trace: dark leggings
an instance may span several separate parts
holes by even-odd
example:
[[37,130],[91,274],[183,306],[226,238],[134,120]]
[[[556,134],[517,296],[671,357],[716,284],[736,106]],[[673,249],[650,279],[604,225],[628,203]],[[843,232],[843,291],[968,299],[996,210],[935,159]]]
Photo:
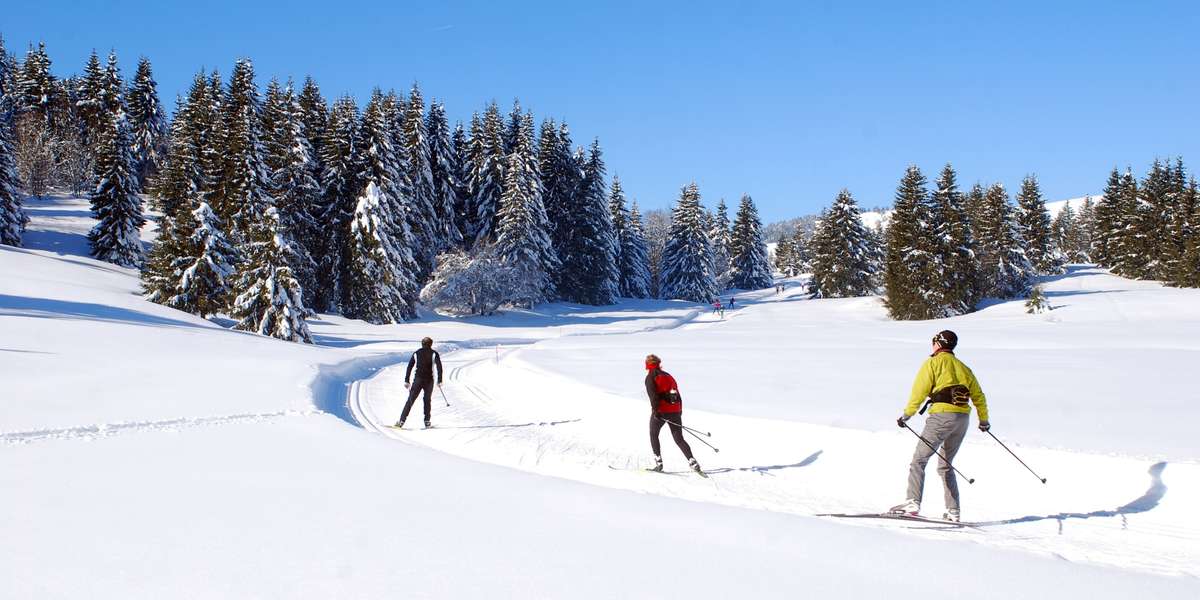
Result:
[[409,395],[401,416],[401,422],[407,419],[417,397],[422,392],[424,392],[423,400],[424,418],[426,422],[430,421],[431,415],[431,400],[434,383],[432,379],[416,379],[411,385],[409,389]]
[[659,440],[659,434],[664,424],[668,424],[674,441],[689,461],[693,456],[690,446],[684,437],[681,419],[681,413],[661,413],[661,417],[652,414],[650,420],[650,436],[652,451],[656,457],[661,457],[661,448]]

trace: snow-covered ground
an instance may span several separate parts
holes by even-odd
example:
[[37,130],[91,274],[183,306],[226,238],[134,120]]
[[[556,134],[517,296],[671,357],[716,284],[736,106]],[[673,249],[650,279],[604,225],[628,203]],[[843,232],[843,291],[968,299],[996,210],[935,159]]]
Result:
[[[380,328],[331,316],[311,323],[321,345],[308,348],[242,333],[140,300],[135,272],[88,260],[82,235],[92,223],[81,200],[35,201],[28,249],[0,247],[0,482],[0,598],[146,597],[747,597],[924,598],[933,594],[1004,598],[1040,596],[1194,598],[1200,591],[1199,448],[1186,426],[1198,415],[1185,378],[1200,346],[1200,293],[1123,280],[1083,267],[1046,285],[1057,311],[1026,316],[1018,303],[996,304],[968,317],[920,324],[887,322],[875,299],[809,301],[795,291],[744,293],[723,321],[688,303],[647,301],[597,308],[557,304],[490,318],[454,320],[430,316],[418,323]],[[947,529],[919,524],[833,520],[813,513],[877,510],[899,501],[913,438],[892,424],[933,332],[947,326],[962,336],[961,356],[974,367],[991,399],[995,432],[1047,479],[1044,486],[987,437],[974,430],[956,465],[978,480],[964,487],[964,513],[979,529]],[[720,454],[692,444],[712,478],[636,471],[648,459],[641,359],[658,352],[683,386],[686,423],[709,433]],[[435,430],[390,430],[404,398],[402,363],[424,334],[437,339],[447,365],[446,399],[435,398]],[[925,513],[941,514],[939,482],[929,477]],[[683,461],[664,432],[668,471],[681,471]]]

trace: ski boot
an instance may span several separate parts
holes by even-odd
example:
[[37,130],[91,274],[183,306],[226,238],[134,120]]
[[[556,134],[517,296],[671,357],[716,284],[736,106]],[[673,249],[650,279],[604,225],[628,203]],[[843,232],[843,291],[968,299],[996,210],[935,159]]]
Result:
[[952,508],[946,511],[943,516],[943,520],[956,523],[960,522],[960,510]]
[[700,466],[695,458],[691,458],[688,463],[689,467],[696,472],[702,475],[704,474]]
[[917,501],[909,498],[906,502],[895,506],[888,510],[889,514],[899,515],[918,516],[920,509],[920,503]]
[[405,421],[404,419],[400,419],[394,426],[396,428],[403,428]]
[[430,420],[426,420],[424,423],[424,427],[427,429],[431,428],[433,427],[431,422]]
[[663,463],[661,457],[656,456],[654,460],[656,464],[652,467],[647,469],[648,471],[659,472],[663,472]]

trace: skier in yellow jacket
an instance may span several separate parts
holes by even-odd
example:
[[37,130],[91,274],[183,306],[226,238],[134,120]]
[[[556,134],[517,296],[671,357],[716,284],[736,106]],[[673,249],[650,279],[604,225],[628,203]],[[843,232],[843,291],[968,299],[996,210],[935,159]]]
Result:
[[944,482],[946,512],[943,518],[957,522],[960,518],[959,492],[955,475],[950,465],[961,445],[969,426],[970,404],[974,405],[979,417],[979,430],[986,432],[990,428],[986,398],[971,370],[953,354],[959,340],[953,331],[945,330],[934,336],[932,341],[933,353],[922,365],[916,377],[908,403],[896,424],[903,428],[928,397],[928,416],[921,436],[930,443],[918,441],[910,466],[906,502],[891,508],[892,513],[914,515],[919,513],[922,500],[926,466],[938,446],[944,448],[938,464],[938,471]]

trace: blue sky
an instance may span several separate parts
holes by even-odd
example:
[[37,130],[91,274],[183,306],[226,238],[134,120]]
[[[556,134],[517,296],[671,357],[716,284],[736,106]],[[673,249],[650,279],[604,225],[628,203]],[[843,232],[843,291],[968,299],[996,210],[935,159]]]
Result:
[[506,110],[515,96],[538,116],[567,119],[580,145],[598,135],[610,169],[645,207],[668,207],[685,183],[695,179],[708,206],[724,196],[732,206],[743,192],[753,195],[766,222],[816,212],[846,186],[864,206],[888,205],[906,165],[916,163],[932,179],[947,160],[956,166],[962,183],[1000,181],[1013,190],[1026,173],[1037,173],[1049,200],[1099,192],[1111,167],[1130,165],[1140,174],[1154,157],[1180,155],[1200,166],[1200,8],[1190,2],[565,2],[292,2],[277,5],[246,2],[10,2],[0,28],[9,48],[22,56],[28,42],[45,41],[59,76],[80,71],[91,49],[117,51],[127,77],[141,54],[151,58],[167,106],[201,66],[227,73],[236,57],[253,57],[260,79],[315,76],[328,99],[347,92],[364,99],[373,87],[406,89],[417,80],[427,96],[445,100],[451,117],[464,120],[493,98]]

